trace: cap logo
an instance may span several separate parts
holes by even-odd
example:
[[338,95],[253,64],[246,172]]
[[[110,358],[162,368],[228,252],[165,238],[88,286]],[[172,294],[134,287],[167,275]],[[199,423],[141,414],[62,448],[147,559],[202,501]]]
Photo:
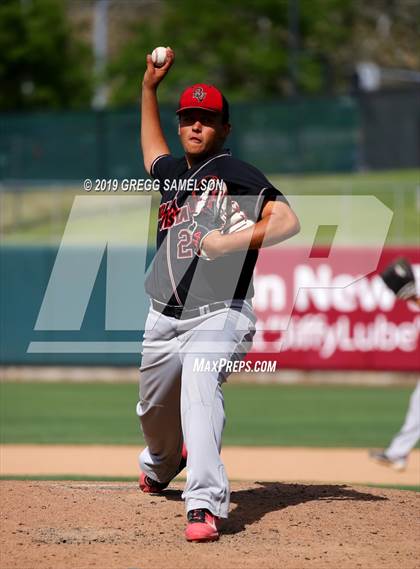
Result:
[[197,87],[194,91],[192,95],[192,97],[196,99],[198,102],[202,102],[206,96],[206,92],[204,91],[202,87]]

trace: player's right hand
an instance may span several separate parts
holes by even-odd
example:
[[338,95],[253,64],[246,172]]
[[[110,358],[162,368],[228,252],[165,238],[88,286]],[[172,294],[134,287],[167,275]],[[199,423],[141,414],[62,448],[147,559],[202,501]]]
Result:
[[153,63],[151,54],[147,54],[146,59],[147,68],[146,69],[143,80],[143,87],[156,88],[168,72],[171,66],[173,65],[175,57],[174,51],[169,47],[167,47],[167,56],[165,64],[161,67],[155,67]]

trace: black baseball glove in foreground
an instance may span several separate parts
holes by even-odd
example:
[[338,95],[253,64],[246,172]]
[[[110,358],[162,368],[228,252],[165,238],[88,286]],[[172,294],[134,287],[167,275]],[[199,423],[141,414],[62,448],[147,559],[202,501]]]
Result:
[[417,296],[416,292],[415,279],[411,264],[404,258],[398,258],[389,265],[387,267],[380,275],[387,286],[395,293],[397,297],[406,300],[415,300]]

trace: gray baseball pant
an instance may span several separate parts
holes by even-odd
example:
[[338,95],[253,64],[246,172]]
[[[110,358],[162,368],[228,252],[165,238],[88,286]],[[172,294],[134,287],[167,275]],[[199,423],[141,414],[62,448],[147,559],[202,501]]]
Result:
[[410,452],[420,438],[420,381],[418,381],[416,387],[411,396],[409,405],[403,425],[398,434],[394,437],[389,446],[385,451],[386,454],[389,459],[393,460],[407,457]]
[[[163,315],[151,308],[146,323],[140,372],[140,399],[137,405],[137,412],[147,446],[139,455],[140,468],[149,477],[160,482],[168,482],[176,475],[180,462],[183,441],[188,449],[186,485],[182,496],[186,503],[186,511],[204,507],[217,516],[224,518],[228,516],[230,494],[228,481],[220,455],[225,416],[222,386],[230,372],[219,365],[226,361],[242,360],[252,345],[256,319],[251,307],[247,302],[237,301],[237,309],[227,308],[194,318],[180,320]],[[198,370],[197,366],[204,362],[206,367]]]

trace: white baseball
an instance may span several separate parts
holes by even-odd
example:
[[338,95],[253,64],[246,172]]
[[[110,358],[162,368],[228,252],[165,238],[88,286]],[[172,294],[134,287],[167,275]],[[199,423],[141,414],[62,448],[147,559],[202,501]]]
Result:
[[165,64],[166,60],[167,52],[166,48],[161,46],[154,49],[151,55],[152,55],[152,61],[155,67],[161,67]]

